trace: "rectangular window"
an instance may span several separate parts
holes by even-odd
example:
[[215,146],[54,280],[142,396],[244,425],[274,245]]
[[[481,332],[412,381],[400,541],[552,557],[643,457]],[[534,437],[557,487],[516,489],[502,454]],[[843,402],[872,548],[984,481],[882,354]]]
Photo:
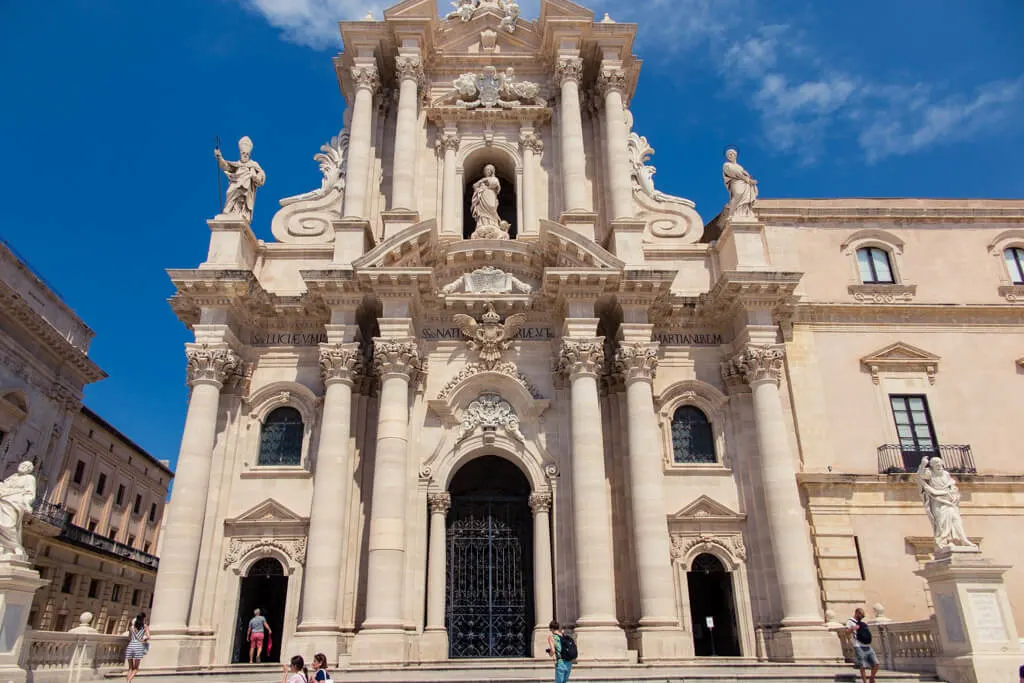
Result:
[[121,593],[121,585],[117,584],[112,586],[111,601],[114,602],[119,602]]
[[102,496],[104,492],[107,478],[105,473],[100,473],[98,477],[95,492],[97,496]]
[[117,617],[112,617],[107,620],[106,634],[113,634],[116,628],[117,624]]
[[150,552],[151,544],[152,543],[148,542],[148,541],[144,543],[143,553],[144,552],[148,554]]
[[129,535],[128,539],[127,540],[127,544],[130,548],[135,546],[136,537],[133,535]]
[[889,395],[905,469],[915,472],[923,456],[937,456],[937,444],[927,403],[926,397],[922,395]]
[[883,249],[876,247],[866,247],[857,250],[858,264],[862,283],[881,283],[892,284],[894,280],[888,253]]
[[142,498],[141,494],[137,494],[135,500],[133,508],[133,514],[137,515],[141,514]]
[[100,593],[101,585],[100,580],[96,579],[92,579],[89,584],[88,595],[89,598],[98,598]]
[[150,594],[148,600],[148,608],[151,609],[153,604],[153,594]]
[[121,506],[124,504],[124,500],[126,489],[124,485],[119,485],[116,496],[115,503],[117,506]]
[[114,541],[118,541],[117,540],[119,533],[119,529],[111,527],[109,531],[109,538]]
[[89,532],[95,532],[98,524],[98,520],[90,520],[87,528]]
[[79,485],[81,484],[84,478],[84,475],[86,464],[84,461],[80,460],[76,463],[73,479],[73,483]]
[[66,630],[67,624],[68,614],[59,614],[56,619],[54,630],[58,632],[62,632]]
[[1024,249],[1017,247],[1005,249],[1004,254],[1005,261],[1013,283],[1017,285],[1024,284]]
[[152,503],[149,514],[149,520],[151,523],[155,521],[157,513],[157,507],[156,503]]
[[139,589],[135,589],[132,594],[131,603],[132,606],[137,606],[139,603],[141,592]]
[[71,594],[73,590],[75,575],[71,573],[66,573],[63,579],[61,588],[61,592],[67,594]]

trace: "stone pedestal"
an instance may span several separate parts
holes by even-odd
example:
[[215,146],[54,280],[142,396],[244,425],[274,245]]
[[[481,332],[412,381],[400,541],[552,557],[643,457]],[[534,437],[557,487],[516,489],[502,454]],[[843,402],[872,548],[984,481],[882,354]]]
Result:
[[769,267],[769,261],[764,226],[754,218],[745,219],[729,219],[717,242],[717,248],[719,252],[720,271],[743,270],[761,270]]
[[342,219],[331,222],[334,233],[334,255],[331,264],[348,266],[372,247],[373,239],[371,227],[368,221],[361,219]]
[[247,221],[237,216],[222,214],[206,222],[212,231],[207,260],[198,267],[201,269],[244,270],[253,270],[258,250],[258,243]]
[[944,680],[954,683],[995,683],[1014,680],[1021,662],[1018,633],[1003,581],[1003,575],[1010,567],[1006,565],[997,565],[985,558],[978,549],[942,549],[917,574],[927,580],[935,608],[942,654],[937,660],[937,673]]
[[26,560],[10,558],[0,559],[0,680],[24,683],[27,673],[20,665],[22,645],[33,598],[37,589],[47,584]]

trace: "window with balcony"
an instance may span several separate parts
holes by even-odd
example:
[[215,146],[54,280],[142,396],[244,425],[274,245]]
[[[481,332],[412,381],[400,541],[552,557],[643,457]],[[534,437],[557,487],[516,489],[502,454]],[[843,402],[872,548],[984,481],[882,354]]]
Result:
[[890,395],[890,401],[896,426],[898,439],[904,467],[908,471],[915,471],[923,456],[931,457],[937,455],[937,443],[926,397],[922,395]]
[[86,464],[83,460],[78,460],[76,464],[73,476],[73,484],[79,485],[83,482]]
[[863,247],[857,250],[857,258],[861,281],[865,284],[891,284],[895,282],[888,252],[880,247]]
[[1024,248],[1018,247],[1011,247],[1004,250],[1003,254],[1012,284],[1017,285],[1024,285]]
[[119,485],[117,491],[115,501],[115,505],[119,506],[119,507],[123,505],[126,492],[126,487],[123,485]]
[[95,492],[97,496],[102,496],[104,492],[107,479],[106,474],[100,473],[98,477]]
[[301,415],[297,409],[286,406],[277,408],[270,413],[264,422],[261,434],[257,464],[261,466],[300,466],[304,427]]
[[101,586],[100,580],[96,579],[91,579],[88,590],[88,598],[98,598],[100,594]]
[[714,447],[714,439],[711,424],[704,412],[692,405],[683,405],[676,409],[672,417],[671,431],[674,462],[678,464],[705,463],[715,463],[716,459]]

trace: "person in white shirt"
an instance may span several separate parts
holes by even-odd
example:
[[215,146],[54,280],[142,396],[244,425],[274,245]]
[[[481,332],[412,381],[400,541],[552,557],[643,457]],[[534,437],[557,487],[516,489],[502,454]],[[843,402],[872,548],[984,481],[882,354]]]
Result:
[[[847,621],[846,626],[852,637],[855,657],[855,665],[860,671],[863,683],[875,683],[879,664],[877,656],[870,644],[872,639],[867,623],[863,621],[866,612],[861,608],[857,608],[852,618]],[[870,667],[870,678],[867,672]]]

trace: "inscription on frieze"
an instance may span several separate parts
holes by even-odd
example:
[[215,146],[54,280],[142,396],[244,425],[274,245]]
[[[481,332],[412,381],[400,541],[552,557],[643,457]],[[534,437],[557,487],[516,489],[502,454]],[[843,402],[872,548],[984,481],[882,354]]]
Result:
[[250,335],[249,342],[250,346],[274,346],[278,345],[299,346],[312,346],[329,342],[326,332],[302,332],[292,331],[290,332],[254,332]]
[[[459,327],[425,327],[420,329],[420,338],[427,340],[459,340],[464,338]],[[544,341],[554,339],[555,335],[553,329],[546,327],[523,327],[518,330],[512,339],[523,341]]]
[[654,340],[659,342],[662,346],[715,346],[723,344],[723,335],[717,332],[704,330],[681,330],[677,332],[663,332],[654,334]]

